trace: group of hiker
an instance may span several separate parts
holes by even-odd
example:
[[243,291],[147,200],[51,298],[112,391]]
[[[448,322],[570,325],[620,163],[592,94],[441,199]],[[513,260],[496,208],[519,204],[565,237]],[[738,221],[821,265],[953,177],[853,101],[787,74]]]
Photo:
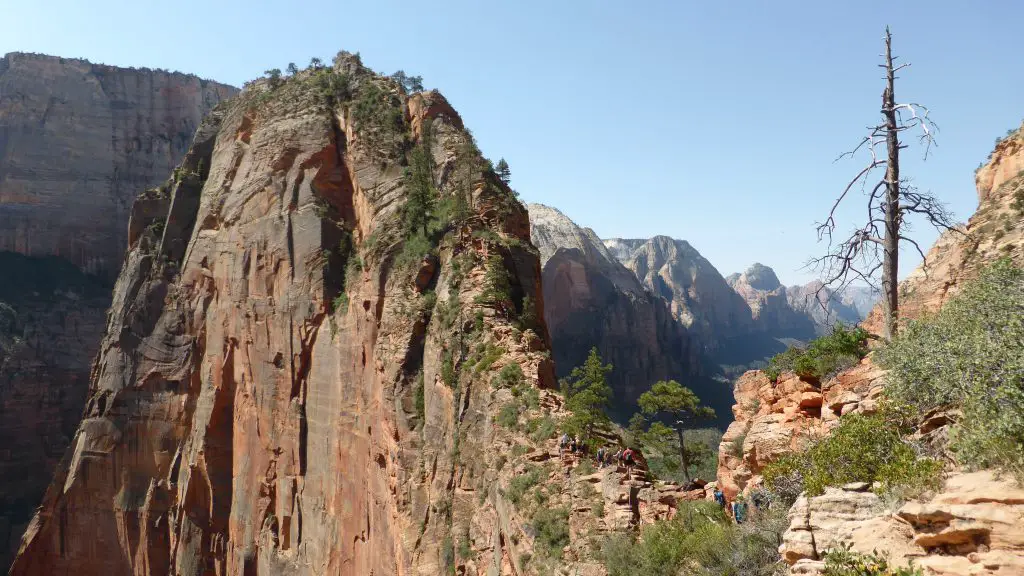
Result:
[[[596,458],[599,468],[615,464],[622,463],[626,468],[627,472],[631,472],[636,463],[636,452],[631,448],[618,448],[613,452],[611,445],[599,447],[596,453]],[[586,448],[578,435],[572,436],[564,432],[559,441],[559,447],[560,453],[567,450],[573,454],[582,454],[586,452]]]
[[[726,513],[730,517],[738,524],[742,524],[746,521],[749,509],[747,499],[742,493],[737,495],[733,502],[728,502],[721,488],[716,487],[713,496],[715,501]],[[750,495],[750,499],[754,506],[755,511],[760,511],[769,507],[771,503],[764,492],[759,489],[754,489]]]

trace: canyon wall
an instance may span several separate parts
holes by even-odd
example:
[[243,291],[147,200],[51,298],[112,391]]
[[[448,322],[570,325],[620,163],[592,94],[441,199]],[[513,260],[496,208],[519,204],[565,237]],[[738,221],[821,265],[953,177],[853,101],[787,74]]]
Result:
[[164,180],[183,155],[200,120],[216,103],[236,93],[233,88],[183,74],[118,68],[47,56],[15,53],[0,58],[0,267],[6,278],[0,285],[0,447],[0,564],[5,570],[13,558],[21,536],[80,420],[88,385],[90,366],[99,348],[113,284],[127,245],[129,210],[137,193]]

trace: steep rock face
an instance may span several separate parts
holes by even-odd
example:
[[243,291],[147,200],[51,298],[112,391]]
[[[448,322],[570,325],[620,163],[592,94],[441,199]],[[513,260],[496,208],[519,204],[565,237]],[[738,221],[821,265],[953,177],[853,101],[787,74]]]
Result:
[[[732,290],[718,271],[686,241],[673,239],[665,236],[657,236],[631,249],[626,264],[648,290],[669,302],[672,315],[694,335],[707,350],[716,350],[725,339],[750,333],[755,328],[750,309],[742,297]],[[626,248],[636,245],[638,241],[613,239],[605,242],[613,247],[613,253],[622,256]]]
[[203,115],[221,101],[237,93],[235,88],[183,74],[95,65],[86,61],[12,52],[0,59],[0,251],[11,251],[30,256],[60,256],[87,272],[113,278],[118,272],[127,243],[126,225],[133,200],[139,191],[165,178],[183,156]]
[[[569,374],[573,367],[581,365],[592,347],[597,347],[604,361],[615,366],[609,380],[616,397],[615,405],[626,419],[635,409],[635,400],[655,381],[669,378],[688,383],[700,373],[699,353],[682,325],[673,318],[666,301],[646,291],[634,274],[617,260],[591,230],[581,228],[558,210],[532,203],[529,207],[532,240],[540,251],[543,273],[544,313],[552,339],[555,363],[561,377]],[[715,390],[703,389],[694,389],[705,400],[719,399],[717,408],[727,410],[731,400],[724,398],[718,385]]]
[[[1024,264],[1024,151],[1024,134],[1020,129],[999,142],[988,162],[976,172],[976,183],[979,202],[978,209],[961,229],[945,232],[936,242],[926,256],[926,260],[900,284],[900,318],[913,319],[924,313],[936,310],[956,292],[965,280],[975,277],[982,268],[1000,258],[1009,258],[1018,265]],[[869,331],[878,332],[882,329],[883,317],[881,308],[876,306],[863,324]]]
[[772,269],[759,263],[755,263],[743,273],[729,276],[726,281],[732,289],[744,299],[751,311],[753,321],[760,331],[770,332],[779,336],[801,339],[808,339],[814,336],[816,328],[812,320],[807,314],[792,307],[788,295],[787,288],[783,286]]
[[78,424],[88,387],[89,370],[102,336],[113,281],[124,255],[130,204],[138,191],[161,182],[182,157],[200,120],[216,103],[236,93],[236,89],[182,74],[94,65],[84,61],[17,53],[0,57],[0,268],[7,277],[0,287],[0,308],[5,308],[11,320],[0,328],[0,338],[8,341],[0,355],[0,437],[6,455],[0,463],[0,566],[9,566],[22,534]]
[[[496,485],[501,429],[493,425],[498,405],[510,395],[489,385],[489,371],[473,365],[485,353],[491,366],[519,365],[529,389],[554,385],[544,322],[520,333],[509,321],[524,294],[541,303],[539,262],[530,247],[527,213],[487,169],[457,115],[437,93],[406,98],[394,82],[374,76],[349,55],[337,58],[334,71],[307,71],[274,89],[260,83],[202,125],[171,189],[141,197],[132,211],[131,248],[116,286],[105,338],[95,367],[85,417],[26,535],[11,573],[20,574],[439,574],[454,567],[453,539],[466,534],[481,572],[509,573],[520,561],[509,534],[509,506]],[[422,258],[403,248],[402,221],[411,182],[425,179],[466,214],[448,224],[433,257]],[[409,138],[427,150],[429,170],[404,179],[401,166]],[[511,294],[490,305],[480,303],[494,274],[506,273]]]

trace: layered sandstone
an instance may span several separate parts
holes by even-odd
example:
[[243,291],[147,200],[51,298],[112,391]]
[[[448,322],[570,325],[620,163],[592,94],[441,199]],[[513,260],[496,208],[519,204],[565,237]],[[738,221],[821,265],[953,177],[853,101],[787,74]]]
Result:
[[718,483],[729,499],[760,484],[760,472],[766,465],[782,456],[800,450],[812,439],[828,433],[838,422],[839,417],[851,413],[873,413],[877,408],[877,401],[884,385],[884,372],[873,364],[870,355],[858,365],[823,383],[804,381],[794,374],[785,372],[774,383],[760,371],[749,371],[737,380],[734,389],[735,403],[733,407],[734,420],[723,436],[719,451]]
[[729,276],[726,280],[730,287],[741,296],[750,308],[753,321],[758,330],[772,333],[778,336],[806,340],[814,337],[817,328],[811,316],[792,307],[787,288],[781,284],[773,270],[769,267],[759,263],[755,263],[741,274]]
[[0,460],[0,565],[8,567],[17,549],[18,542],[78,424],[88,387],[89,370],[102,337],[113,279],[119,269],[126,245],[129,211],[136,193],[165,179],[184,154],[200,119],[218,102],[234,94],[236,89],[183,74],[118,68],[47,56],[13,53],[0,58],[0,267],[7,279],[0,283],[0,305],[10,320],[0,326],[0,339],[8,342],[0,353],[0,440],[4,455]]
[[665,299],[669,304],[672,316],[700,341],[706,350],[714,351],[720,348],[726,339],[751,333],[754,329],[754,322],[749,307],[740,295],[733,291],[715,267],[687,242],[663,236],[656,236],[646,241],[612,239],[604,241],[650,292]]
[[60,256],[85,271],[113,279],[119,270],[127,243],[126,225],[133,201],[138,192],[164,179],[183,156],[202,117],[219,102],[234,95],[237,89],[185,74],[162,71],[127,69],[44,55],[12,53],[0,58],[0,251],[11,251],[30,256]]

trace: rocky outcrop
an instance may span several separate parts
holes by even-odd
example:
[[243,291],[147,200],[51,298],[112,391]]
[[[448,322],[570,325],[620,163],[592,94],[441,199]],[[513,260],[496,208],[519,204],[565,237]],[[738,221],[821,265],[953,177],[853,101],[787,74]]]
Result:
[[60,256],[84,271],[112,279],[119,271],[127,242],[126,227],[133,200],[140,191],[163,180],[182,158],[202,117],[219,102],[234,95],[237,89],[182,73],[129,69],[93,64],[87,61],[13,52],[0,58],[0,251],[11,251],[30,256]]
[[0,58],[0,267],[6,278],[0,285],[0,306],[10,321],[0,323],[0,339],[7,343],[0,352],[0,442],[5,456],[0,459],[0,567],[10,565],[22,534],[77,426],[88,388],[89,370],[102,338],[113,279],[123,259],[131,200],[143,189],[161,183],[183,156],[199,121],[217,102],[236,93],[233,88],[178,73],[118,68],[47,56],[15,53]]
[[[529,208],[532,240],[540,251],[543,270],[544,313],[552,339],[555,363],[560,376],[565,376],[576,366],[582,365],[592,347],[597,347],[604,361],[615,366],[608,378],[616,397],[615,407],[624,422],[636,409],[635,400],[657,380],[672,379],[689,383],[700,397],[722,411],[731,406],[731,399],[720,384],[701,378],[700,352],[683,326],[673,318],[666,301],[646,291],[635,275],[617,260],[591,230],[581,228],[558,210],[539,204],[531,204]],[[693,382],[706,384],[694,386]]]
[[938,493],[923,501],[911,501],[892,511],[887,510],[882,501],[863,483],[828,489],[820,496],[811,497],[801,496],[789,512],[790,526],[784,535],[780,552],[794,574],[820,574],[824,566],[822,559],[827,550],[842,545],[850,546],[855,552],[885,554],[893,567],[912,563],[929,575],[956,576],[1007,576],[1024,572],[1024,492],[1011,478],[998,478],[990,471],[953,474]]
[[718,483],[729,499],[759,484],[761,469],[781,456],[800,450],[810,439],[828,433],[838,422],[839,417],[851,413],[873,413],[877,408],[877,400],[884,386],[884,372],[873,364],[870,355],[858,365],[821,384],[804,381],[792,373],[784,373],[774,383],[760,371],[749,371],[736,381],[734,391],[733,422],[724,433],[719,450]]
[[[19,549],[12,574],[152,574],[534,574],[544,565],[523,552],[543,549],[513,482],[532,463],[525,457],[547,441],[559,411],[546,328],[542,319],[527,320],[520,306],[526,296],[543,306],[539,259],[530,244],[527,212],[490,170],[452,109],[437,92],[407,96],[396,83],[365,70],[354,56],[341,54],[331,70],[307,70],[275,87],[262,81],[207,118],[169,187],[139,199],[132,214],[132,246],[120,274],[83,421]],[[418,206],[411,197],[451,209],[435,211],[428,237],[416,223]],[[556,561],[571,566],[585,562],[572,553]],[[586,540],[572,533],[570,552]]]
[[[963,282],[975,277],[982,268],[1001,258],[1008,258],[1019,265],[1024,264],[1024,165],[1024,134],[1019,130],[1000,140],[988,161],[975,174],[979,206],[964,227],[943,233],[927,254],[925,261],[900,284],[900,318],[911,319],[936,310],[958,291]],[[881,307],[875,307],[862,325],[874,332],[880,332],[884,323]]]

